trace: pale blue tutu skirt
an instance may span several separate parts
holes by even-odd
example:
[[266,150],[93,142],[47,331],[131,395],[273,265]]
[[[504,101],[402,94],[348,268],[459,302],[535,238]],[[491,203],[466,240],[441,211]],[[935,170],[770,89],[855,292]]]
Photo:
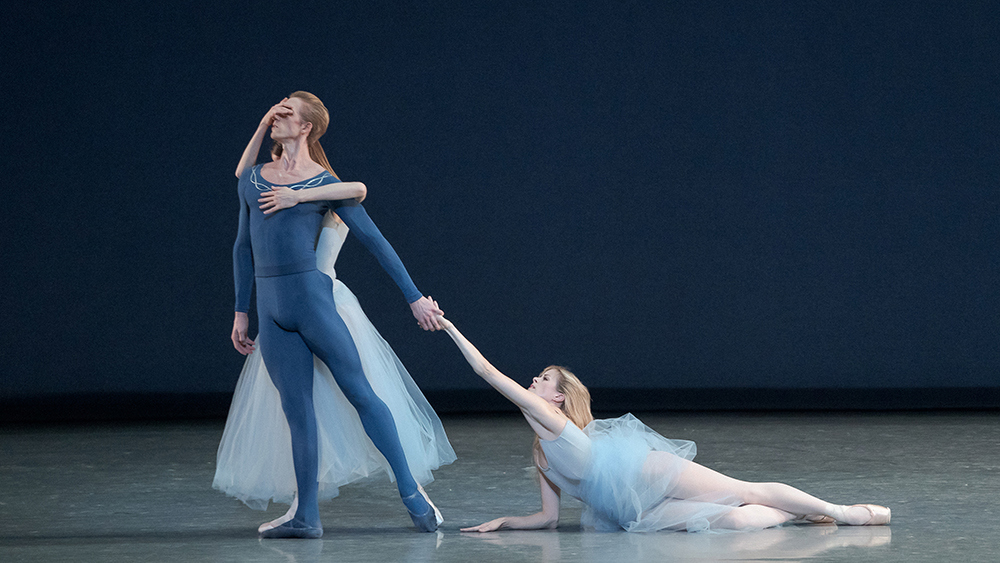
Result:
[[584,527],[605,531],[649,532],[663,530],[705,531],[711,529],[712,523],[740,504],[727,493],[709,493],[693,498],[679,499],[672,496],[679,476],[695,457],[696,447],[692,441],[667,439],[646,426],[630,413],[618,418],[592,421],[583,431],[591,438],[591,458],[580,485],[581,500],[588,506],[582,517]]

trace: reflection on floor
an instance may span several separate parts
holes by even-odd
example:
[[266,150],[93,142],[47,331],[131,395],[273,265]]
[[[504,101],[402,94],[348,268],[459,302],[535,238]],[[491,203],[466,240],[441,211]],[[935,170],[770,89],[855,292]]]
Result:
[[1000,423],[997,413],[644,414],[639,417],[666,436],[696,440],[699,446],[698,462],[741,479],[786,482],[835,503],[874,502],[893,508],[891,527],[792,526],[750,533],[708,534],[602,534],[579,529],[580,503],[564,498],[559,530],[463,534],[457,529],[503,515],[534,513],[539,507],[538,490],[529,471],[531,435],[523,419],[509,414],[445,418],[445,425],[460,460],[436,473],[437,480],[426,488],[447,518],[438,534],[415,533],[392,487],[385,478],[343,487],[341,496],[321,506],[326,535],[319,541],[258,541],[255,526],[284,512],[284,505],[257,513],[211,489],[216,444],[221,435],[222,422],[68,426],[8,426],[0,430],[0,558],[4,561],[409,561],[775,561],[995,561],[1000,546],[997,501],[1000,496]]

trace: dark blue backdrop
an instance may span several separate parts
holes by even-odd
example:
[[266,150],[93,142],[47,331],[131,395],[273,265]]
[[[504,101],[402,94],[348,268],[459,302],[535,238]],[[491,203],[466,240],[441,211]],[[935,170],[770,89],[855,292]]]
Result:
[[[996,12],[989,2],[780,2],[770,3],[572,2],[320,2],[304,4],[167,2],[21,3],[3,8],[4,194],[0,397],[9,401],[70,394],[229,393],[243,361],[228,342],[232,316],[231,244],[236,224],[234,165],[266,108],[294,89],[312,90],[333,113],[324,146],[338,174],[369,185],[367,209],[400,254],[421,290],[432,295],[499,368],[525,380],[550,362],[567,363],[594,387],[737,389],[997,388],[998,348],[998,61]],[[422,387],[431,392],[482,387],[444,335],[419,332],[399,292],[357,241],[349,241],[337,269]]]

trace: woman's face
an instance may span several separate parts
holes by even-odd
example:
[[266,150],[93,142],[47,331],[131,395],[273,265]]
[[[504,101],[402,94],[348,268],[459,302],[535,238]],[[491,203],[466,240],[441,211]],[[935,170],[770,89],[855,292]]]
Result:
[[300,136],[306,136],[311,128],[311,124],[301,118],[301,113],[303,102],[300,98],[290,98],[282,104],[291,110],[290,114],[276,116],[273,121],[271,128],[271,139],[278,141],[282,141],[290,139],[294,139]]
[[547,370],[534,378],[532,383],[528,389],[537,395],[548,401],[558,405],[562,403],[564,399],[563,394],[558,390],[559,380],[559,374],[554,370]]

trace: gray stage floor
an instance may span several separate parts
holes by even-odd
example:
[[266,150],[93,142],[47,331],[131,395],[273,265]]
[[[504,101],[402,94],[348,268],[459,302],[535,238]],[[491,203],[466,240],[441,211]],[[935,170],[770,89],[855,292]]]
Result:
[[414,532],[393,488],[385,478],[344,487],[341,496],[321,506],[326,535],[320,540],[257,540],[256,525],[285,511],[285,506],[274,506],[266,513],[254,511],[212,489],[216,445],[222,431],[222,422],[163,423],[116,425],[5,427],[0,432],[0,561],[373,561],[569,561],[997,561],[1000,544],[1000,422],[998,413],[891,413],[753,414],[640,414],[646,423],[667,436],[698,441],[699,462],[740,479],[784,481],[836,503],[876,502],[894,509],[890,527],[792,526],[758,532],[710,535],[676,533],[638,534],[581,532],[579,502],[564,498],[559,530],[463,534],[457,529],[503,515],[532,513],[539,508],[537,488],[528,472],[531,434],[523,420],[513,414],[443,419],[460,460],[440,470],[427,490],[447,519],[436,535]]

